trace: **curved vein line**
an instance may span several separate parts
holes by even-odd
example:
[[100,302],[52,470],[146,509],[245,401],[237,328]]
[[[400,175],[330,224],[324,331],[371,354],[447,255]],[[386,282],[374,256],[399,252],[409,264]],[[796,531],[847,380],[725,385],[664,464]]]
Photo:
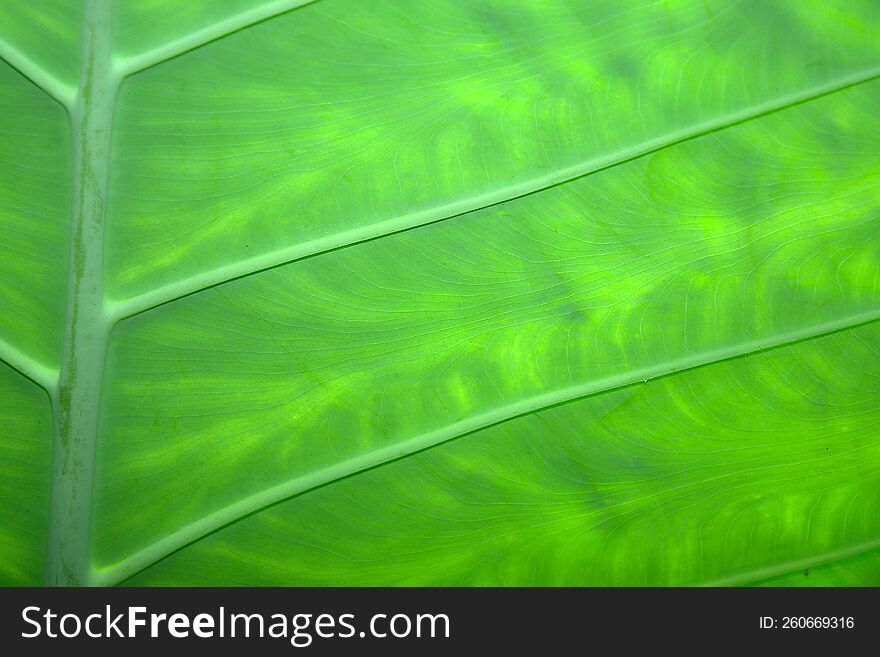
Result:
[[222,20],[207,27],[195,31],[175,40],[139,54],[117,59],[114,63],[114,68],[121,77],[129,76],[195,49],[255,24],[291,11],[303,6],[316,2],[318,0],[275,0]]
[[811,326],[770,337],[721,348],[707,353],[697,354],[594,381],[532,396],[467,418],[413,438],[375,450],[291,479],[231,504],[173,532],[138,552],[109,567],[95,569],[91,575],[95,586],[113,585],[145,569],[154,563],[222,528],[283,501],[309,491],[407,457],[484,429],[557,406],[679,373],[772,350],[850,329],[880,320],[880,308],[842,319]]
[[215,286],[298,261],[461,216],[528,196],[625,163],[669,147],[783,110],[880,78],[880,65],[815,87],[754,106],[745,111],[736,112],[609,154],[560,169],[548,174],[417,212],[315,239],[228,264],[154,289],[124,300],[107,300],[106,308],[111,320],[115,322]]
[[63,82],[41,67],[29,57],[4,39],[0,38],[0,58],[52,98],[60,103],[69,110],[73,106],[77,91],[76,89]]
[[704,587],[715,587],[745,585],[753,585],[765,580],[803,570],[839,561],[880,549],[880,538],[878,538],[852,546],[797,560],[788,561],[772,566],[768,566],[700,585]]
[[41,363],[4,340],[0,337],[0,360],[53,395],[57,387],[58,377],[58,369]]

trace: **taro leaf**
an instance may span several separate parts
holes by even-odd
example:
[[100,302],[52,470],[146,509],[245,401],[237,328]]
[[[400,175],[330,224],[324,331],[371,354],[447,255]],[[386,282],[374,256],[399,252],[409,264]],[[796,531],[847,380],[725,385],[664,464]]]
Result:
[[410,0],[5,1],[0,22],[0,390],[0,578],[6,584],[449,584],[476,585],[880,584],[880,5],[876,1]]

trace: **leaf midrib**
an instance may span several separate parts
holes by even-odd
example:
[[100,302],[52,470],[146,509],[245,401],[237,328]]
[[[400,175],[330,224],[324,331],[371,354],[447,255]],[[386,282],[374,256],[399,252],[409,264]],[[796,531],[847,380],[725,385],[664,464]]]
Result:
[[[538,193],[615,167],[687,141],[693,140],[863,84],[880,79],[880,66],[878,66],[784,97],[702,124],[608,155],[560,170],[559,180],[552,180],[553,175],[534,178],[468,199],[435,206],[417,213],[374,223],[363,227],[300,243],[258,256],[242,260],[171,283],[123,300],[105,298],[103,306],[107,322],[111,325],[161,306],[237,280],[290,264],[456,218]],[[51,394],[57,385],[58,368],[44,363],[5,340],[0,339],[0,359]],[[0,59],[5,54],[0,47]]]
[[[135,55],[113,59],[112,66],[119,79],[128,77],[259,23],[290,12],[319,0],[276,0],[264,3],[245,11],[196,30],[184,36]],[[46,69],[6,40],[0,37],[0,58],[17,70],[48,95],[69,110],[73,108],[76,101],[78,90]]]
[[111,0],[87,0],[83,36],[81,86],[69,115],[71,134],[73,186],[70,226],[69,265],[64,332],[57,384],[51,394],[53,417],[53,453],[44,578],[46,585],[90,585],[91,565],[90,555],[92,499],[99,407],[107,342],[111,327],[104,312],[103,269],[104,226],[112,117],[119,80],[112,71],[110,34]]
[[[495,190],[428,208],[419,212],[310,240],[200,273],[122,300],[105,298],[103,306],[107,322],[112,325],[152,309],[227,283],[286,265],[456,218],[539,193],[647,156],[667,148],[770,115],[880,78],[880,66],[875,66],[702,123],[608,154]],[[293,11],[318,0],[277,0],[205,28],[139,55],[110,62],[119,84],[124,78],[235,33],[253,25]],[[51,393],[57,381],[58,368],[40,362],[14,345],[0,339],[0,359]],[[7,57],[7,48],[15,54],[16,50],[0,39],[0,56],[50,95],[71,109],[76,94],[67,102],[52,91],[52,84],[44,86],[36,81],[53,77],[22,55],[20,61]]]
[[[315,240],[242,261],[167,285],[122,301],[103,299],[103,322],[108,327],[125,318],[215,286],[279,266],[445,220],[521,198],[624,163],[671,146],[810,101],[880,77],[880,67],[874,67],[709,121],[632,147],[488,193],[438,206],[429,210]],[[285,483],[242,502],[256,501],[248,507],[236,504],[204,517],[108,569],[94,570],[90,563],[82,565],[91,570],[88,583],[110,584],[127,578],[158,560],[237,520],[303,492],[411,455],[481,429],[554,406],[616,390],[629,385],[827,335],[880,319],[880,310],[871,312],[715,351],[530,398],[448,426],[432,434],[411,439],[386,450],[378,450],[363,457],[364,465],[348,462]],[[277,0],[139,55],[110,62],[118,85],[122,78],[315,0]],[[5,42],[0,41],[0,56],[72,112],[78,94]],[[51,392],[57,387],[57,371],[40,363],[5,341],[0,341],[0,358]],[[446,438],[434,436],[442,431],[450,435]],[[106,348],[106,333],[100,349]]]

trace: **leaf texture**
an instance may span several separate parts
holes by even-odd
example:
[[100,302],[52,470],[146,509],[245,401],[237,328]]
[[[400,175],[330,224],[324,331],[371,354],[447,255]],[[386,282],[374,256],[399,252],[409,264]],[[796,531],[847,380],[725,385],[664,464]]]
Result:
[[[506,585],[880,584],[880,214],[880,9],[875,2],[572,2],[292,0],[176,3],[70,2],[70,18],[43,47],[21,20],[0,26],[0,225],[11,237],[0,245],[0,359],[2,498],[10,516],[0,535],[6,582],[63,584]],[[57,10],[21,1],[10,14],[58,22]],[[82,24],[72,56],[69,32]]]

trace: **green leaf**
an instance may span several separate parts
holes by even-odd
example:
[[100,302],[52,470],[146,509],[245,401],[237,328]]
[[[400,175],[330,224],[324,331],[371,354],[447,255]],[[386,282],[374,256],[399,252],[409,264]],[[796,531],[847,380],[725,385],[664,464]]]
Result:
[[880,8],[875,1],[646,1],[274,0],[37,3],[15,0],[0,33],[0,201],[0,334],[0,386],[0,579],[10,584],[504,585],[880,584],[880,36]]

